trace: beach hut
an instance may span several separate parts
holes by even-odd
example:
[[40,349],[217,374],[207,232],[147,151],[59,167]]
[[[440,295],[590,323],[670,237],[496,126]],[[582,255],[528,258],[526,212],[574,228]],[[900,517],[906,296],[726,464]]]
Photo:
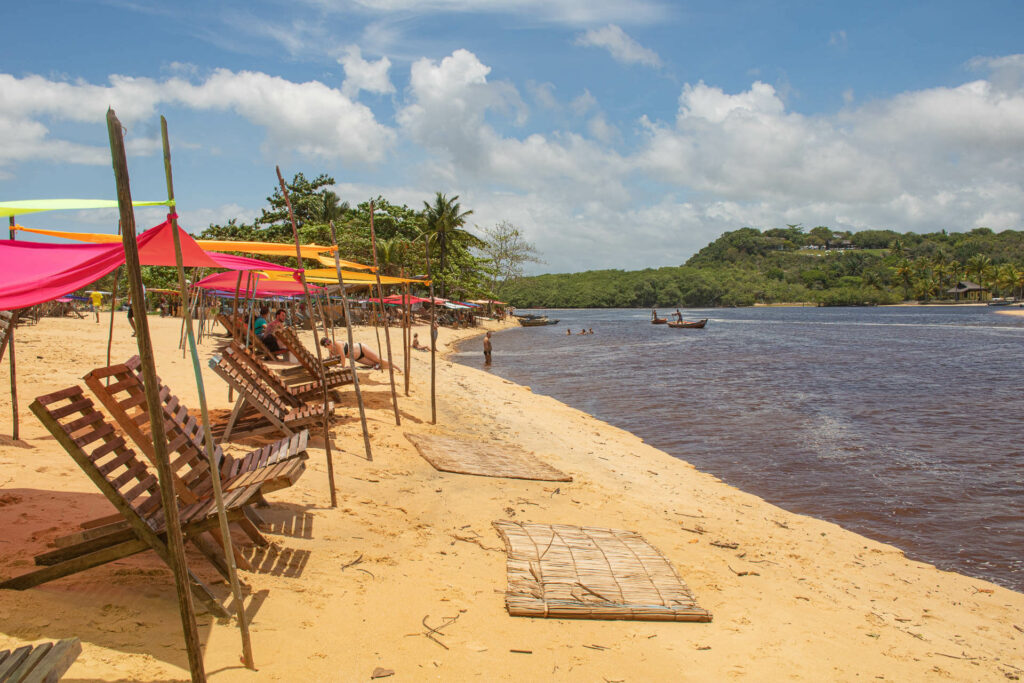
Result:
[[958,281],[955,286],[948,289],[947,293],[952,295],[956,301],[983,301],[990,298],[989,289],[970,281]]

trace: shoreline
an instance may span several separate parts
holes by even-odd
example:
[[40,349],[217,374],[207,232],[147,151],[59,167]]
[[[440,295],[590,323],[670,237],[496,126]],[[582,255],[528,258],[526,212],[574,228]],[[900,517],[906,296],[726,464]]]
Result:
[[[248,599],[255,655],[261,679],[366,680],[377,666],[396,671],[394,679],[446,679],[678,680],[681,662],[692,680],[754,674],[758,679],[849,680],[862,674],[896,680],[949,677],[958,680],[1003,680],[1024,673],[1024,594],[904,558],[902,551],[817,519],[790,513],[724,483],[598,419],[484,371],[460,365],[438,354],[438,426],[429,425],[429,353],[413,352],[411,397],[404,397],[402,376],[396,375],[403,426],[395,427],[387,373],[361,372],[375,460],[366,462],[352,392],[344,393],[333,445],[339,507],[329,509],[324,451],[311,448],[307,471],[294,487],[269,494],[272,553],[243,550],[259,570],[240,574],[258,597]],[[508,616],[504,609],[505,553],[491,522],[502,519],[602,526],[637,531],[664,554],[715,620],[709,624],[538,619]],[[83,654],[68,672],[69,678],[185,678],[187,673],[169,570],[150,552],[24,591],[0,591],[0,647],[75,635],[83,639]],[[0,373],[5,395],[0,404],[0,522],[7,531],[0,540],[0,572],[6,577],[26,571],[48,540],[90,513],[102,514],[108,504],[26,408],[34,396],[66,386],[105,360],[106,323],[45,318],[38,326],[17,329],[21,442],[11,443],[7,358]],[[567,484],[438,473],[419,456],[402,432],[452,434],[494,444],[517,444],[575,478]],[[158,346],[159,373],[189,406],[197,406],[191,364],[177,353],[178,320],[150,318]],[[238,630],[200,616],[200,632],[211,680],[253,680],[238,664]],[[440,331],[439,350],[503,325],[491,322],[477,328]],[[204,364],[203,373],[212,410],[228,407],[223,384]],[[133,345],[120,316],[116,323],[114,362],[131,355]],[[454,617],[440,638],[448,650],[424,637],[424,623],[434,627]],[[206,579],[215,574],[190,550],[190,567]],[[372,330],[362,329],[356,337],[376,346]],[[204,362],[214,348],[209,340],[199,348]]]

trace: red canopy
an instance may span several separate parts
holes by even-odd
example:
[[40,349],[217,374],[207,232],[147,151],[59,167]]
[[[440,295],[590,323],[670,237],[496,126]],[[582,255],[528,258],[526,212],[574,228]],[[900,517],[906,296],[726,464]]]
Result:
[[[48,301],[74,291],[103,277],[126,261],[122,244],[47,244],[0,239],[0,271],[3,275],[3,281],[0,285],[0,311],[21,308]],[[200,248],[192,237],[179,228],[184,266],[213,268],[295,270],[250,258],[206,253]],[[168,221],[144,232],[137,237],[141,265],[176,266],[171,226]]]
[[430,302],[430,298],[423,298],[411,295],[407,297],[404,295],[391,295],[383,299],[384,303],[391,304],[405,304],[407,299],[410,304]]
[[[252,273],[257,280],[252,287],[248,286],[250,282],[247,276],[243,275],[239,291],[242,296],[253,295],[258,297],[291,296],[303,293],[302,282],[273,280],[257,273]],[[238,274],[231,272],[210,274],[192,286],[210,290],[226,291],[234,293],[238,284]],[[321,292],[325,288],[310,284],[309,288],[311,292]]]

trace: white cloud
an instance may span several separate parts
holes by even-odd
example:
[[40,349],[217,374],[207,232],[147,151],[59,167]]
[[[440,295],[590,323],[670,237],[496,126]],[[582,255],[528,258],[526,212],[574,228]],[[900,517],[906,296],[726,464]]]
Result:
[[575,39],[575,45],[603,48],[607,50],[616,61],[626,64],[639,64],[652,67],[658,67],[662,64],[659,56],[653,51],[641,45],[628,35],[617,25],[611,24],[603,28],[590,30]]
[[330,8],[340,11],[350,11],[355,8],[374,13],[410,13],[429,14],[444,13],[521,15],[532,21],[578,26],[607,22],[616,22],[636,24],[650,24],[664,19],[671,13],[668,3],[651,0],[633,0],[627,3],[620,0],[355,0],[350,3],[331,0],[303,0],[308,4],[323,8]]
[[845,30],[838,30],[830,34],[828,45],[841,49],[845,49],[848,44],[848,38]]
[[343,56],[337,60],[344,68],[346,77],[341,90],[342,94],[353,99],[357,97],[360,90],[381,94],[392,93],[395,89],[389,78],[388,73],[391,63],[387,56],[373,62],[362,59],[360,48],[354,44],[347,47]]
[[[55,81],[34,75],[20,78],[0,73],[0,138],[6,141],[0,148],[0,169],[15,162],[41,158],[76,164],[109,164],[109,150],[104,146],[93,147],[53,137],[41,120],[103,123],[108,106],[113,108],[124,125],[155,119],[158,106],[179,105],[199,111],[230,110],[266,130],[265,150],[270,153],[295,151],[309,158],[366,162],[381,162],[396,139],[393,131],[377,122],[371,110],[345,96],[342,92],[315,81],[298,83],[256,72],[234,72],[220,68],[198,84],[178,77],[160,81],[154,79],[112,75],[107,86],[79,81]],[[160,146],[154,134],[129,138],[132,153],[154,153]]]

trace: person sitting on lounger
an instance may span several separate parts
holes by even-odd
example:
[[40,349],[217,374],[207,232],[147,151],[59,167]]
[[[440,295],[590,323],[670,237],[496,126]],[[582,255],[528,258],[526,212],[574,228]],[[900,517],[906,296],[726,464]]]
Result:
[[274,318],[266,326],[266,330],[260,338],[264,345],[273,353],[278,353],[285,350],[274,335],[274,332],[285,325],[286,315],[285,309],[279,309],[275,314]]
[[[350,355],[347,341],[343,344],[336,342],[332,342],[329,338],[325,337],[320,340],[321,346],[325,347],[330,354],[340,356],[341,360],[340,365],[344,366],[346,357],[351,357],[352,362],[357,362],[365,366],[369,366],[375,369],[386,369],[390,366],[387,361],[382,359],[376,351],[367,345],[355,342],[352,351]],[[396,365],[394,367],[397,372],[402,373],[402,369]]]

